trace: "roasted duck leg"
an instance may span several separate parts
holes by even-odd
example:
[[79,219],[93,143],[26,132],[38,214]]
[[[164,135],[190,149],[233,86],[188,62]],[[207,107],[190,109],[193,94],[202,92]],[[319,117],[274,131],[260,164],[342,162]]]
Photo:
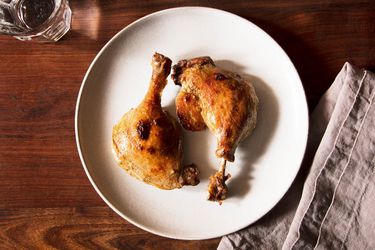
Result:
[[171,69],[171,60],[161,54],[155,53],[152,59],[152,65],[153,71],[149,88],[142,102],[135,108],[127,112],[113,128],[112,139],[113,152],[119,165],[127,171],[132,176],[144,182],[155,186],[162,189],[171,189],[180,188],[184,185],[195,185],[199,183],[198,175],[199,173],[197,169],[193,164],[183,168],[182,161],[183,154],[181,129],[177,121],[161,107],[161,95],[163,90],[167,83],[167,78]]
[[172,78],[176,85],[182,86],[176,100],[177,115],[183,127],[188,130],[197,131],[204,129],[206,125],[217,138],[216,156],[222,159],[220,170],[215,175],[210,177],[209,194],[209,199],[219,201],[225,199],[228,190],[225,181],[230,177],[225,172],[226,161],[235,161],[234,153],[239,143],[246,137],[251,134],[256,125],[258,101],[253,85],[237,74],[218,68],[210,57],[200,57],[187,60],[182,60],[173,66]]

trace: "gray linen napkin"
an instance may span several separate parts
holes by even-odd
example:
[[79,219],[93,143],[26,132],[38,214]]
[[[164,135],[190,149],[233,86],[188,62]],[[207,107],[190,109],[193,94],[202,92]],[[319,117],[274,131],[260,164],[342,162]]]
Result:
[[375,249],[375,105],[374,101],[375,89],[375,74],[368,71],[355,68],[349,62],[345,64],[332,85],[322,98],[310,118],[310,127],[308,145],[306,155],[315,154],[310,170],[305,181],[300,173],[291,188],[275,208],[259,221],[247,228],[233,234],[223,237],[218,247],[219,250],[230,249]]

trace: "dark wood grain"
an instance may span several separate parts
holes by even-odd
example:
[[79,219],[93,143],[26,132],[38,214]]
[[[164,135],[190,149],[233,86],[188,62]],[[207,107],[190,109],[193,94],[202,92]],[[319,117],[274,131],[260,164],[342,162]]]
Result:
[[11,249],[15,247],[27,249],[101,249],[163,249],[167,250],[184,249],[214,249],[217,245],[217,240],[193,241],[184,241],[174,240],[150,234],[136,227],[115,215],[109,207],[81,207],[77,208],[70,207],[66,208],[36,208],[14,209],[0,209],[0,235],[1,249],[7,248]]
[[128,24],[145,15],[166,8],[182,6],[204,6],[220,8],[237,14],[255,23],[267,32],[284,48],[295,64],[303,82],[310,110],[316,105],[320,97],[329,86],[345,61],[350,61],[358,66],[375,70],[375,1],[322,1],[195,1],[176,1],[168,0],[146,1],[123,1],[119,0],[103,1],[70,1],[73,12],[73,30],[57,44],[42,44],[18,41],[9,36],[0,36],[0,246],[30,249],[34,247],[79,248],[97,248],[102,247],[128,249],[215,249],[220,239],[205,241],[176,241],[153,235],[133,226],[110,211],[91,186],[81,166],[76,150],[74,132],[74,116],[76,99],[81,82],[89,65],[99,50],[111,37]]

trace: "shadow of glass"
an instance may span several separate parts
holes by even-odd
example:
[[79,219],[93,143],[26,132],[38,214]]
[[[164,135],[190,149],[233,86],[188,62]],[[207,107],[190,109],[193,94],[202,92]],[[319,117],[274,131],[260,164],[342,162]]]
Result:
[[[223,60],[221,61],[216,61],[216,65],[224,69],[239,73],[243,77],[253,83],[259,100],[257,123],[256,127],[252,134],[244,139],[239,145],[236,155],[240,155],[240,160],[241,164],[235,167],[240,168],[240,172],[235,176],[228,180],[229,198],[241,198],[247,194],[251,187],[251,180],[252,178],[251,173],[253,170],[254,165],[260,157],[266,153],[269,144],[272,139],[277,126],[279,114],[279,106],[278,101],[272,89],[260,78],[256,76],[243,73],[244,67],[231,61]],[[234,163],[236,166],[236,161]]]
[[102,13],[99,1],[95,0],[92,1],[84,0],[82,1],[74,1],[70,2],[70,6],[72,11],[72,17],[71,30],[60,40],[71,44],[81,50],[85,50],[92,49],[93,46],[98,49],[102,47],[106,41],[102,41],[101,34],[102,17]]

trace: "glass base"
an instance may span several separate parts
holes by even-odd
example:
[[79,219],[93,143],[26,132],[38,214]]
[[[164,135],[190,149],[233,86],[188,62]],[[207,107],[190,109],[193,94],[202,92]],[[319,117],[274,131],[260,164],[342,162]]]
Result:
[[28,33],[20,35],[14,36],[16,38],[23,41],[27,41],[50,42],[56,42],[60,39],[70,30],[71,26],[72,12],[68,4],[68,1],[63,1],[66,3],[61,6],[59,10],[54,17],[48,24],[40,27],[37,33]]

